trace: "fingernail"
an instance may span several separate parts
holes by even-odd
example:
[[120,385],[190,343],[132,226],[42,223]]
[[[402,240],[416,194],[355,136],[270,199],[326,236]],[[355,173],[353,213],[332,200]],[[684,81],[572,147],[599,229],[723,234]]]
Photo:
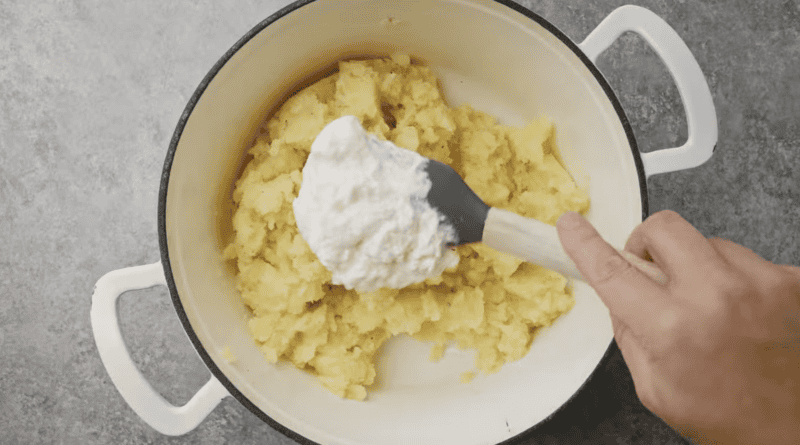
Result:
[[568,211],[561,216],[557,222],[557,225],[564,229],[571,230],[578,228],[583,223],[584,219],[579,213],[572,211]]

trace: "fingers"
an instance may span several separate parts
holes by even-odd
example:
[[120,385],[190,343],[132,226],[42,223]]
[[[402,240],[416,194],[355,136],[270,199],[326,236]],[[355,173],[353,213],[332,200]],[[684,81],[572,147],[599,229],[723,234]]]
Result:
[[718,253],[705,237],[677,213],[668,209],[654,214],[649,217],[632,232],[624,249],[642,258],[650,258],[671,277],[677,278],[695,276],[699,265],[718,264],[720,259]]
[[589,284],[593,287],[614,316],[633,329],[646,329],[652,314],[657,313],[664,309],[665,299],[653,297],[662,294],[663,289],[629,263],[611,246],[597,232],[579,213],[567,212],[557,221],[557,228],[564,250],[572,259]]

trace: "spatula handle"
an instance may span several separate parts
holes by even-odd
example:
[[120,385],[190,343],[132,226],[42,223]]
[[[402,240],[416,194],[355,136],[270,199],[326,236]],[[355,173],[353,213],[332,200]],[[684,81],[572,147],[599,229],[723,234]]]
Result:
[[[523,217],[512,212],[496,208],[491,208],[488,213],[485,224],[482,239],[483,243],[497,250],[510,254],[534,264],[550,269],[576,279],[586,281],[574,263],[564,250],[561,244],[556,228],[540,221]],[[638,269],[660,284],[665,284],[667,280],[666,276],[657,266],[626,251],[617,250],[625,259]]]

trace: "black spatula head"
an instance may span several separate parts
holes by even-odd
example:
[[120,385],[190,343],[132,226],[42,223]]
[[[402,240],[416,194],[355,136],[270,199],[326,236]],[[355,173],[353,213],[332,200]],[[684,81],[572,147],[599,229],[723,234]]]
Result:
[[432,185],[427,197],[428,202],[442,213],[450,224],[455,228],[458,236],[458,241],[455,245],[459,245],[481,241],[485,223],[490,207],[481,200],[467,185],[460,176],[452,167],[429,158],[425,168],[431,180]]

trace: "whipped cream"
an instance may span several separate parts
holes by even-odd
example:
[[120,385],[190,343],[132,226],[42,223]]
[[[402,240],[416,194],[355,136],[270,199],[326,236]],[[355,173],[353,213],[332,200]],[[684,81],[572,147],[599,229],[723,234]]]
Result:
[[441,274],[446,269],[457,265],[460,257],[445,244],[458,242],[456,231],[439,211],[428,203],[427,195],[432,184],[425,169],[428,158],[367,133],[355,116],[344,116],[328,124],[315,139],[303,170],[303,178],[300,191],[293,203],[295,218],[301,235],[324,266],[332,272],[332,283],[367,292],[383,288],[401,288]]

